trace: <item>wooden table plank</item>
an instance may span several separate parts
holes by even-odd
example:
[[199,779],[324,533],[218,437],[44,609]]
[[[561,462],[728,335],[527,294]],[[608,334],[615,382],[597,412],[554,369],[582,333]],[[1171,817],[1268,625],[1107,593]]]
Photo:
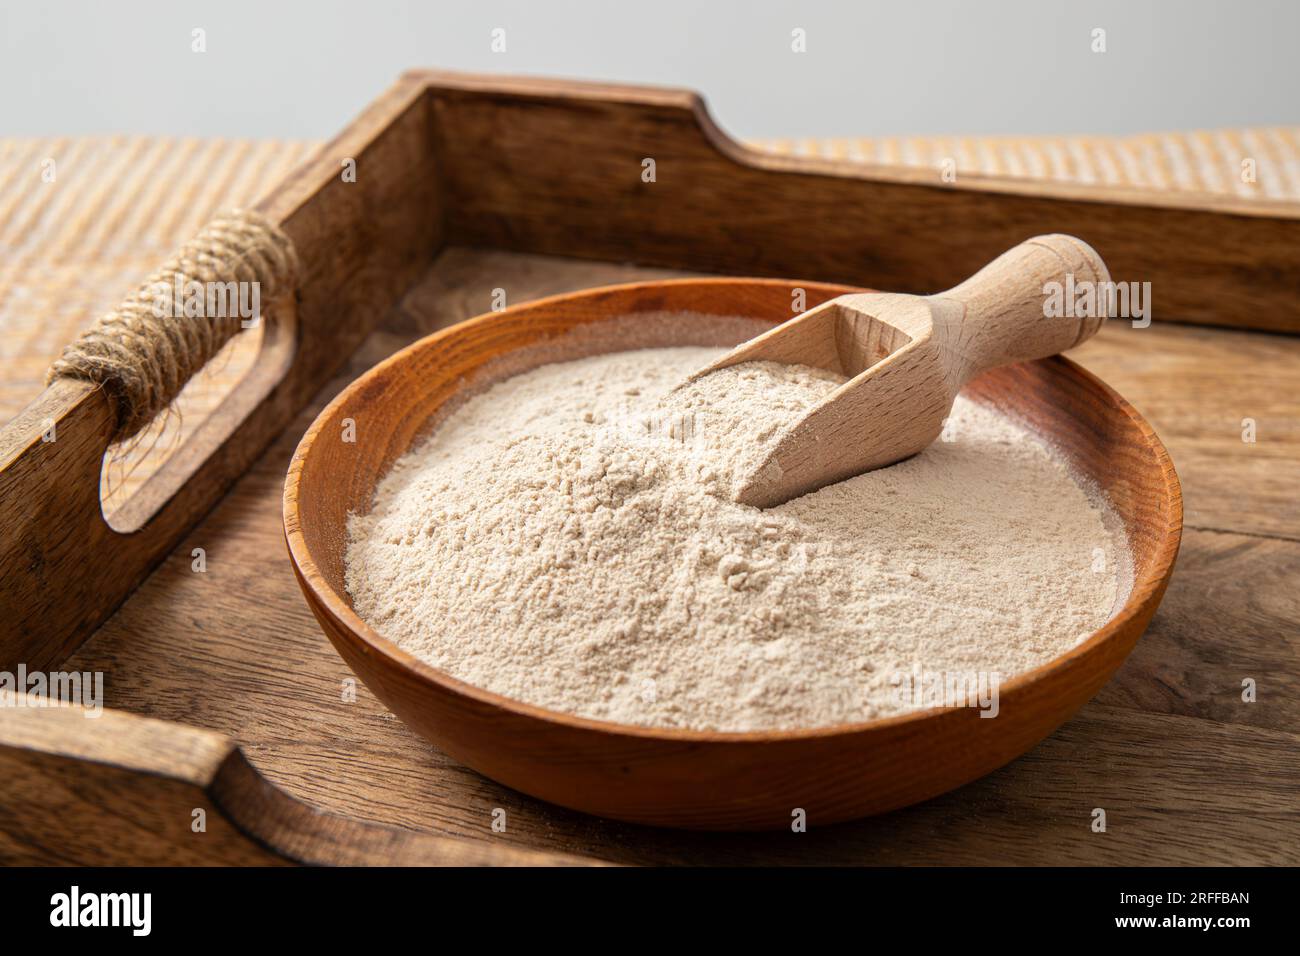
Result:
[[[1147,413],[1170,448],[1187,490],[1189,523],[1205,530],[1189,530],[1167,597],[1150,630],[1114,681],[1070,723],[1013,765],[949,795],[884,817],[798,834],[730,835],[683,834],[613,823],[561,810],[507,790],[456,764],[397,722],[361,685],[351,703],[342,694],[351,673],[328,645],[305,606],[286,558],[279,518],[283,475],[298,438],[325,401],[361,370],[419,335],[488,307],[493,288],[505,288],[509,301],[647,275],[647,269],[450,249],[393,316],[181,546],[67,666],[106,671],[106,705],[229,733],[266,777],[312,805],[365,820],[628,862],[1133,863],[1300,862],[1300,811],[1297,807],[1300,686],[1296,673],[1300,612],[1292,583],[1300,566],[1300,524],[1283,478],[1296,473],[1300,450],[1282,384],[1300,368],[1300,340],[1166,325],[1143,330],[1107,327],[1080,357]],[[1245,447],[1229,423],[1252,412],[1261,423],[1259,442]],[[1241,679],[1258,681],[1258,703],[1241,701]],[[507,832],[492,833],[492,810],[507,810]],[[1096,806],[1107,811],[1107,833],[1090,829]],[[207,571],[193,572],[191,550],[205,548]]]
[[[1162,324],[1139,329],[1117,320],[1070,355],[1112,385],[1148,419],[1168,447],[1183,484],[1186,526],[1300,539],[1300,337]],[[1242,441],[1244,419],[1255,421],[1255,442]]]
[[[1300,544],[1291,541],[1209,531],[1186,530],[1179,560],[1164,600],[1152,624],[1115,678],[1097,695],[1098,703],[1152,713],[1205,718],[1220,724],[1292,732],[1300,729],[1300,593]],[[1256,682],[1256,703],[1243,701],[1243,680]]]

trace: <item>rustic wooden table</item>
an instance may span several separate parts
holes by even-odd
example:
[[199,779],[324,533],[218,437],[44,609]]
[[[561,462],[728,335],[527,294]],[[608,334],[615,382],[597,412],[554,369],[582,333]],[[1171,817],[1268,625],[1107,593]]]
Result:
[[[1159,323],[1140,329],[1116,320],[1073,356],[1116,388],[1148,418],[1167,445],[1183,481],[1187,520],[1182,552],[1167,595],[1150,629],[1118,676],[1070,722],[1022,758],[987,778],[919,806],[860,822],[793,833],[708,835],[639,828],[567,812],[507,790],[452,761],[401,725],[361,686],[353,703],[341,691],[351,674],[324,639],[299,592],[284,551],[280,504],[284,473],[296,441],[325,402],[356,374],[417,337],[489,308],[492,288],[508,287],[514,302],[582,287],[683,273],[453,247],[446,251],[349,363],[174,553],[66,665],[72,669],[105,671],[107,706],[230,734],[265,778],[316,808],[397,827],[626,863],[1220,864],[1300,862],[1300,600],[1295,583],[1300,572],[1300,421],[1296,413],[1300,338]],[[192,572],[190,552],[199,546],[207,552],[207,573]],[[491,829],[496,807],[507,810],[506,832]],[[1092,830],[1095,808],[1106,810],[1106,832]],[[1255,441],[1242,440],[1246,419],[1254,421]],[[1253,703],[1242,698],[1247,680],[1256,688]]]

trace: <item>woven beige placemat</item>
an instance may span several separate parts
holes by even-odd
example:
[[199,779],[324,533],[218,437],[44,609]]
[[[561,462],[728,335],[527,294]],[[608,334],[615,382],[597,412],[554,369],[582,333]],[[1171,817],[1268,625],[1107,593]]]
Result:
[[1008,176],[1050,181],[1228,195],[1247,199],[1300,200],[1300,127],[1262,128],[1140,135],[1128,137],[949,137],[804,140],[765,140],[755,144],[793,155],[853,160],[876,164],[939,168],[950,158],[958,172]]
[[[301,142],[207,140],[117,136],[108,137],[0,140],[0,413],[0,421],[6,421],[40,393],[48,367],[66,343],[133,289],[146,275],[220,210],[251,204],[303,161],[317,144]],[[1247,199],[1300,200],[1300,126],[1110,138],[908,138],[756,141],[754,145],[790,154],[936,168],[951,159],[957,173],[997,174],[1038,179],[1232,195]],[[244,333],[189,384],[169,421],[143,433],[106,477],[119,500],[169,452],[248,368],[258,337]],[[1254,177],[1241,175],[1247,159]]]

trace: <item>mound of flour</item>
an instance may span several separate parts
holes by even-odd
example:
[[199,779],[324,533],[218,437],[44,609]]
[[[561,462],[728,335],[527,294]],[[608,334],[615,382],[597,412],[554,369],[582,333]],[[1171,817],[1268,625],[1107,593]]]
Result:
[[820,726],[899,713],[911,707],[899,675],[991,674],[1009,677],[1061,654],[1106,621],[1115,603],[1123,560],[1096,506],[1046,446],[996,412],[959,398],[942,440],[909,461],[851,479],[766,511],[733,502],[738,473],[800,413],[842,381],[826,372],[757,362],[726,369],[668,395],[687,375],[722,354],[712,347],[633,350],[550,365],[505,380],[468,401],[392,469],[378,488],[371,513],[350,517],[345,581],[358,613],[379,632],[430,664],[466,682],[536,705],[593,718],[653,726],[740,731]]

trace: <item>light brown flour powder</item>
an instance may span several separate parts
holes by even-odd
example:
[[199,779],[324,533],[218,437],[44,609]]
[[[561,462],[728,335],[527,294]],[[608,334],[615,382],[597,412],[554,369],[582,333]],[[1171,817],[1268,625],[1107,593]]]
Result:
[[470,400],[394,467],[378,489],[372,513],[350,519],[346,580],[358,614],[397,644],[460,680],[536,705],[594,718],[656,726],[739,731],[820,726],[899,713],[911,707],[899,675],[991,674],[1005,679],[1060,655],[1105,621],[1116,603],[1124,559],[1093,502],[1044,444],[994,411],[959,399],[942,440],[908,461],[833,485],[774,509],[758,510],[730,500],[737,473],[800,412],[835,387],[839,378],[810,369],[757,362],[725,370],[665,397],[686,375],[722,354],[712,347],[629,351],[546,366],[504,381]]

